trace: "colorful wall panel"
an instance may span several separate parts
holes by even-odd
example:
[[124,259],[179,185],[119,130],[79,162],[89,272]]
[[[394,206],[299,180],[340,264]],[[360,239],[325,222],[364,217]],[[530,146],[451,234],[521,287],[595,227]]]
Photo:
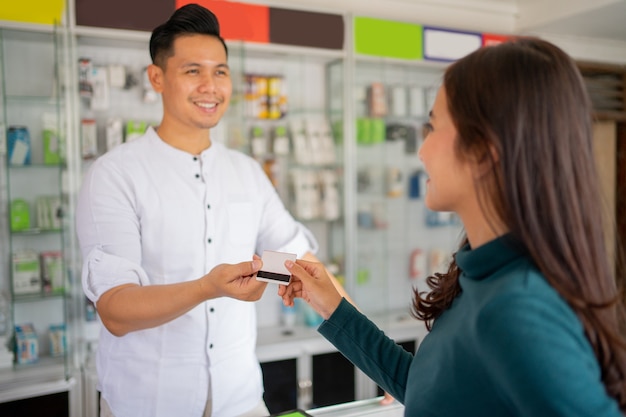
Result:
[[63,19],[63,15],[65,11],[65,0],[30,0],[26,1],[10,0],[3,0],[0,9],[0,20],[40,24],[60,24]]
[[464,56],[481,47],[483,43],[482,34],[474,32],[466,32],[447,29],[428,27],[424,27],[424,58],[429,60],[444,61],[454,61]]
[[76,0],[76,25],[144,31],[152,31],[154,27],[162,23],[178,8],[191,3],[198,3],[213,11],[220,21],[221,32],[223,39],[260,43],[270,43],[341,50],[344,46],[344,23],[342,15],[294,10],[221,0]]
[[157,26],[166,20],[174,12],[175,8],[174,0],[75,0],[76,18],[76,24],[80,26],[87,26],[120,29],[144,31],[152,31]]
[[482,46],[485,46],[496,45],[505,41],[511,38],[510,36],[504,35],[495,34],[483,33],[482,37],[483,41],[482,42]]
[[323,13],[308,12],[278,8],[270,8],[270,29],[269,31],[271,43],[299,46],[303,46],[341,50],[344,46],[344,23],[342,15]]
[[412,24],[366,17],[354,17],[354,32],[355,52],[366,55],[370,55],[384,57],[406,59],[422,59],[422,25]]
[[261,43],[269,43],[269,8],[265,6],[217,0],[176,0],[176,8],[192,3],[197,3],[211,10],[217,16],[220,23],[221,36],[225,39],[230,40],[236,40]]

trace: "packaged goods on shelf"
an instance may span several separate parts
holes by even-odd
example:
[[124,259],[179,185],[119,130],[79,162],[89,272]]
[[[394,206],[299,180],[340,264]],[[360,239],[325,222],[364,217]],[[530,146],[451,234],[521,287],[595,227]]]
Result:
[[87,99],[91,99],[93,92],[93,85],[91,79],[91,74],[93,65],[90,58],[80,58],[78,63],[79,83],[79,93],[82,98]]
[[245,92],[244,96],[245,102],[245,112],[247,117],[262,119],[279,119],[285,117],[287,113],[287,105],[288,101],[286,87],[283,76],[277,75],[245,74]]
[[48,251],[40,253],[41,267],[41,272],[43,287],[44,291],[54,293],[61,293],[64,291],[63,256],[61,251]]
[[97,138],[97,129],[96,120],[86,118],[81,120],[81,139],[82,157],[85,159],[93,158],[98,155]]
[[58,196],[39,196],[36,200],[36,205],[37,227],[42,230],[59,230],[61,227],[61,198]]
[[11,165],[27,165],[31,164],[31,140],[28,128],[24,126],[9,126],[7,134],[8,148],[8,160]]
[[52,165],[59,164],[61,160],[61,138],[57,126],[57,119],[55,114],[49,113],[44,113],[42,118],[43,122],[43,129],[42,133],[43,143],[43,158],[44,164]]
[[28,203],[23,199],[15,199],[11,201],[10,210],[10,223],[11,231],[15,232],[27,230],[31,228],[30,213],[30,209]]
[[91,80],[93,88],[93,92],[90,103],[91,110],[98,111],[109,110],[110,101],[108,69],[106,67],[94,66],[92,68],[90,80]]
[[144,121],[134,120],[128,120],[126,123],[125,138],[125,142],[129,142],[139,137],[144,134],[148,126],[148,123]]
[[48,331],[50,342],[50,356],[55,357],[61,356],[65,354],[66,350],[66,327],[64,323],[59,324],[51,324]]
[[124,135],[123,122],[121,118],[114,117],[107,120],[105,132],[106,138],[106,150],[108,151],[112,149],[124,141]]
[[16,325],[15,328],[17,362],[20,364],[36,363],[39,358],[39,349],[38,338],[33,325],[29,323],[21,325]]
[[13,293],[17,295],[26,294],[39,293],[41,290],[41,277],[40,262],[38,254],[32,250],[21,250],[13,254],[12,261]]

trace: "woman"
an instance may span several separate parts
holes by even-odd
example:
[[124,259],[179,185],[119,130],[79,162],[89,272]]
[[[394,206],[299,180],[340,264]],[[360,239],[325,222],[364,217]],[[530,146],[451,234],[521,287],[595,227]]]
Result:
[[291,304],[294,297],[302,297],[326,319],[319,329],[341,352],[405,406],[406,416],[619,416],[626,408],[626,345],[618,327],[624,316],[605,244],[598,181],[592,151],[591,108],[582,79],[572,59],[551,43],[532,38],[522,38],[476,51],[451,65],[446,71],[428,122],[429,133],[418,153],[429,176],[425,203],[430,209],[456,212],[464,225],[465,237],[447,272],[429,277],[430,293],[415,293],[413,313],[431,329],[414,356],[398,347],[337,293],[321,265],[302,261],[285,263],[295,278],[289,287],[278,290],[285,304]]

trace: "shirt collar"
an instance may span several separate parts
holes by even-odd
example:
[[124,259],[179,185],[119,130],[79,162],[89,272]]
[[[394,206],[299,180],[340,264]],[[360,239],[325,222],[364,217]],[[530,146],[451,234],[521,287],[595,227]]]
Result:
[[195,162],[199,160],[205,162],[213,155],[219,151],[216,149],[223,145],[213,141],[210,147],[203,151],[202,151],[200,155],[193,155],[185,151],[183,151],[172,146],[162,140],[152,126],[149,126],[146,132],[146,136],[148,137],[151,144],[158,152],[162,157],[175,163],[187,164],[190,162]]
[[516,259],[524,256],[524,252],[520,244],[510,235],[508,234],[497,238],[478,247],[473,250],[468,243],[460,249],[455,255],[455,259],[464,276],[473,280],[480,280],[490,276],[503,267]]

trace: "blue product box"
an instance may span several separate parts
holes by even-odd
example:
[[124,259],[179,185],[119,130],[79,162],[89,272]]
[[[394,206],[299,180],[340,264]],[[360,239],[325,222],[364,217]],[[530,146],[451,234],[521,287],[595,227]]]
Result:
[[7,133],[8,151],[8,156],[9,164],[14,165],[27,165],[31,164],[31,144],[29,130],[23,126],[9,126]]
[[39,348],[37,335],[32,324],[29,323],[15,326],[16,344],[16,355],[18,364],[25,364],[38,362],[39,356]]

